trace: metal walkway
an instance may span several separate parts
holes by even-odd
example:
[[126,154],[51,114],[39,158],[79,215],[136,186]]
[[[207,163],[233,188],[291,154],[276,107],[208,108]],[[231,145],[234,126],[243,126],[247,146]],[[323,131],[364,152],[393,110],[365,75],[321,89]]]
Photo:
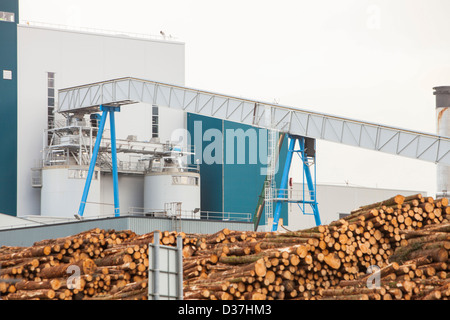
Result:
[[194,89],[181,86],[130,77],[126,77],[59,90],[59,112],[66,113],[78,112],[83,113],[97,112],[100,105],[119,106],[142,102],[182,110],[188,112],[268,129],[274,129],[284,133],[335,142],[396,155],[437,163],[450,165],[450,138],[372,123],[285,106]]

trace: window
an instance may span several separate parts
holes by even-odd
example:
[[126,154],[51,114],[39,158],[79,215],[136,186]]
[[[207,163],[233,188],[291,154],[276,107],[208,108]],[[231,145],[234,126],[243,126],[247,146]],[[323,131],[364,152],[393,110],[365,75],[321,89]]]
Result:
[[53,72],[47,72],[47,96],[48,116],[48,129],[50,129],[54,127],[54,117],[55,97],[55,73]]
[[198,177],[180,176],[172,176],[172,184],[177,185],[189,185],[198,186],[199,182],[199,181]]
[[152,138],[156,138],[159,137],[159,107],[154,105],[152,107]]
[[[88,170],[78,169],[69,169],[68,172],[68,178],[71,179],[86,179],[88,174]],[[98,180],[98,177],[99,171],[94,171],[94,173],[92,179],[94,180]]]
[[0,11],[0,21],[11,22],[15,22],[15,14],[10,12],[6,12]]
[[3,79],[6,80],[12,80],[12,70],[3,70]]

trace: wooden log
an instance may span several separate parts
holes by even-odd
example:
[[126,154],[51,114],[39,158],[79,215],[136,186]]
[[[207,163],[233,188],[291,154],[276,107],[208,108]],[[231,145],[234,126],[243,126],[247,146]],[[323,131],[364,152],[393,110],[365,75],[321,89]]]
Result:
[[34,290],[47,289],[51,289],[55,291],[59,289],[61,286],[61,281],[58,279],[45,279],[41,281],[37,281],[23,280],[14,284],[17,290]]
[[448,257],[448,250],[442,247],[427,249],[421,249],[421,246],[417,248],[413,246],[404,250],[398,250],[388,259],[392,262],[400,262],[409,260],[422,257],[427,257],[431,259],[436,262],[443,262],[447,261]]
[[39,276],[46,279],[57,278],[68,276],[73,274],[74,270],[68,269],[71,267],[75,267],[79,268],[80,274],[89,274],[93,273],[96,268],[95,263],[90,259],[83,260],[77,261],[71,264],[62,264],[52,267],[44,268],[39,272]]
[[124,251],[119,252],[119,253],[101,258],[95,259],[94,261],[96,266],[104,266],[121,265],[130,262],[132,262],[133,259],[131,255],[128,254]]
[[369,300],[369,295],[367,294],[356,294],[354,295],[348,295],[330,296],[326,296],[321,299],[322,300]]
[[43,256],[48,255],[52,252],[51,246],[40,246],[36,247],[29,247],[23,250],[18,252],[8,253],[0,255],[0,260],[10,260],[14,259],[27,258]]
[[405,199],[405,197],[401,195],[397,195],[393,197],[386,200],[375,203],[369,205],[361,206],[361,207],[357,209],[352,211],[352,213],[357,212],[359,209],[360,211],[364,210],[381,207],[383,206],[400,205],[404,203]]
[[350,287],[336,288],[323,290],[322,293],[323,296],[341,296],[348,295],[365,294],[378,293],[383,295],[386,293],[386,289],[381,287],[382,288],[377,289],[365,288],[364,287],[360,288],[351,286]]
[[24,300],[45,299],[45,300],[49,299],[53,299],[55,296],[55,291],[51,289],[38,289],[36,290],[19,290],[13,293],[11,293],[3,297],[2,298],[6,300]]
[[341,264],[341,260],[336,253],[330,253],[324,257],[324,261],[327,265],[336,270],[340,268]]

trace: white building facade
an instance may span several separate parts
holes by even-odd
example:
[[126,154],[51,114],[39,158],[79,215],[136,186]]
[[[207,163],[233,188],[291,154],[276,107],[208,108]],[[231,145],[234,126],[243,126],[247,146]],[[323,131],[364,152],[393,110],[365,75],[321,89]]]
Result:
[[[17,216],[34,214],[55,215],[55,209],[49,209],[47,197],[41,205],[41,191],[48,194],[49,186],[44,184],[42,188],[32,187],[32,169],[42,166],[43,152],[46,142],[44,131],[52,125],[59,126],[65,119],[52,113],[57,110],[57,89],[127,76],[145,78],[184,86],[185,68],[185,47],[183,42],[153,38],[137,37],[86,32],[23,24],[17,24],[18,99],[17,108],[18,129],[17,136]],[[139,141],[158,140],[162,142],[169,141],[172,131],[185,126],[185,114],[164,108],[158,111],[156,127],[152,125],[155,118],[152,106],[137,104],[123,109],[116,116],[116,125],[117,139],[125,139],[130,136]],[[128,175],[119,179],[124,184],[121,209],[127,211],[130,206],[143,206],[143,176]],[[103,173],[96,181],[104,182],[93,188],[89,207],[98,207],[94,212],[109,212],[113,208],[107,204],[112,203],[112,179]],[[75,203],[80,201],[83,184],[78,183],[79,187],[59,186],[51,179],[53,194],[59,189],[74,190],[70,197]],[[62,198],[55,197],[56,206],[60,206]],[[109,120],[104,135],[109,136]],[[47,168],[42,178],[49,177]],[[100,207],[93,203],[104,203]],[[41,207],[47,211],[41,213]],[[56,175],[66,174],[60,172]]]

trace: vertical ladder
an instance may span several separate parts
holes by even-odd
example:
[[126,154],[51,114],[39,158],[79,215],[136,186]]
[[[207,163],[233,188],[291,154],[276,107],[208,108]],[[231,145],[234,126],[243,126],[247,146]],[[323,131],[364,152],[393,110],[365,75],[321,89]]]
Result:
[[[258,197],[258,200],[253,218],[254,230],[257,231],[261,217],[262,217],[263,211],[265,211],[265,201],[267,197],[273,199],[274,193],[273,189],[266,196],[266,186],[269,186],[268,182],[270,177],[268,177],[268,171],[260,174],[266,174],[265,180],[262,186],[262,189]],[[282,133],[277,137],[277,147],[276,158],[271,160],[278,162],[278,158],[281,151],[286,134]],[[270,159],[269,158],[270,152],[267,153],[268,159],[267,165],[269,169],[270,164],[269,163]],[[272,183],[272,188],[274,188],[275,183]],[[275,166],[280,164],[275,164],[274,168],[278,168]],[[268,210],[273,210],[273,204],[272,209],[268,208]],[[271,171],[275,172],[275,169]],[[271,180],[274,181],[274,179]]]
[[168,203],[164,203],[164,210],[166,214],[166,215],[170,217],[172,221],[172,229],[179,233],[180,231],[181,233],[181,216],[182,212],[181,211],[181,207],[182,203],[180,202],[172,202]]
[[276,189],[275,180],[275,176],[277,165],[278,143],[278,139],[279,135],[277,130],[268,130],[268,148],[267,152],[268,158],[268,167],[266,179],[265,184],[265,219],[267,231],[270,231],[273,219],[273,206],[274,190]]

